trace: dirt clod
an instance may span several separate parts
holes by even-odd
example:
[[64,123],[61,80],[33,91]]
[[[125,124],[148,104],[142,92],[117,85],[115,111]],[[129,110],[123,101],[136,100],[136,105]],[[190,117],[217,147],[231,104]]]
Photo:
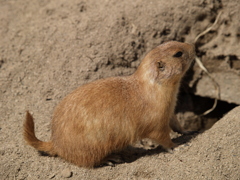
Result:
[[68,168],[64,169],[61,173],[61,176],[65,178],[69,178],[72,177],[72,171],[69,169]]

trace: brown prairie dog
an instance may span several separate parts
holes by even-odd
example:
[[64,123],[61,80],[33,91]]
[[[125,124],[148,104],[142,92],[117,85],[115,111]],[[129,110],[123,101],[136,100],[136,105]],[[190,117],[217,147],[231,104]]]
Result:
[[193,45],[174,41],[170,41],[160,45],[148,53],[141,63],[136,71],[133,75],[125,77],[115,77],[98,80],[80,87],[68,95],[59,103],[54,112],[52,120],[52,134],[50,142],[44,142],[37,139],[34,130],[34,124],[32,116],[27,112],[24,124],[24,137],[28,144],[40,151],[46,152],[50,155],[57,155],[68,161],[80,166],[87,167],[91,167],[96,166],[102,163],[103,159],[113,152],[118,151],[140,139],[145,138],[153,139],[165,148],[172,148],[176,146],[172,141],[169,134],[171,129],[180,133],[185,133],[174,116],[174,109],[176,104],[179,87],[182,76],[185,74],[195,56],[195,50]]

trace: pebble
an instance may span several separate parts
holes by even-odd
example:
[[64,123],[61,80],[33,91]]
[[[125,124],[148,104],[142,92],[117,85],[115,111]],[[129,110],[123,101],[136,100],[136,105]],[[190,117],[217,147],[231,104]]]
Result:
[[64,169],[61,173],[61,176],[65,178],[69,178],[72,177],[72,171],[69,169],[68,168]]

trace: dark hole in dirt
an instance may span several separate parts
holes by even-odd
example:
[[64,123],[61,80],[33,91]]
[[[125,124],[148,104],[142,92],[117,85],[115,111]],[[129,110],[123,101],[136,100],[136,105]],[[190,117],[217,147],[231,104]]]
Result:
[[178,40],[181,42],[185,42],[185,38],[183,37],[182,37]]
[[231,68],[238,69],[240,68],[240,62],[237,56],[235,55],[229,55],[227,56],[223,55],[219,55],[215,58],[217,58],[217,60],[229,60],[229,62],[228,62]]
[[189,33],[191,29],[191,27],[190,26],[186,26],[184,30],[185,35],[186,34],[190,34]]
[[87,6],[81,5],[79,11],[82,12],[86,11],[87,10],[86,7]]
[[132,47],[135,47],[136,43],[135,41],[132,41],[131,44]]
[[197,57],[201,57],[207,54],[205,53],[207,52],[201,51],[200,51],[197,49],[196,48],[196,53]]
[[226,19],[224,22],[225,25],[228,25],[229,23],[228,19],[227,21]]
[[239,60],[237,56],[235,55],[229,55],[229,60]]
[[[182,83],[178,97],[178,100],[176,110],[177,116],[182,126],[183,126],[185,130],[192,131],[203,131],[211,128],[213,125],[215,123],[231,110],[238,105],[233,103],[229,103],[225,101],[218,100],[216,108],[213,111],[206,115],[203,115],[203,113],[212,108],[214,104],[215,99],[214,99],[207,97],[203,97],[195,95],[196,90],[195,89],[195,84],[196,84],[198,80],[196,80],[192,86],[192,88],[190,88],[188,84],[193,80],[193,76],[194,72],[193,68],[194,64],[192,64],[192,65],[188,71],[183,79]],[[220,56],[217,58],[224,58],[224,56]],[[204,53],[199,51],[199,54]]]
[[210,21],[212,24],[216,21],[216,17],[215,17],[210,20]]
[[203,21],[207,16],[207,14],[199,14],[196,19],[198,21]]
[[0,69],[4,63],[4,60],[0,60]]
[[169,29],[165,29],[159,34],[162,36],[167,35],[171,33],[171,30]]
[[192,130],[203,131],[211,128],[214,123],[215,123],[227,113],[235,107],[238,106],[237,104],[225,102],[225,101],[218,100],[216,108],[213,111],[206,115],[202,115],[203,113],[212,108],[215,100],[211,98],[198,96],[196,95],[184,92],[179,93],[178,102],[176,109],[176,113],[180,114],[181,118],[184,122],[184,128],[188,130]]
[[217,48],[219,46],[216,44],[212,46],[214,47],[212,48]]
[[218,58],[216,59],[220,60],[224,60],[226,56],[222,55],[220,55],[216,57]]

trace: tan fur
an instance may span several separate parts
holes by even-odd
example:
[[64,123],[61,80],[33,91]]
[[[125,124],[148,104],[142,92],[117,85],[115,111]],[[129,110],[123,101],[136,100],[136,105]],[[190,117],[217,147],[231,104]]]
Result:
[[[115,77],[98,80],[80,87],[63,99],[56,108],[52,120],[52,136],[50,142],[43,142],[35,138],[33,120],[31,116],[27,111],[27,117],[24,126],[24,136],[26,141],[32,146],[40,151],[45,151],[51,155],[57,155],[79,166],[92,167],[100,164],[104,158],[113,152],[120,150],[139,139],[146,138],[151,138],[166,148],[172,148],[176,146],[172,141],[169,134],[171,129],[178,132],[183,133],[182,129],[174,115],[174,110],[176,103],[179,86],[182,77],[189,67],[195,55],[194,46],[186,43],[171,41],[158,46],[148,53],[141,63],[137,70],[133,75],[125,77]],[[184,54],[180,57],[174,57],[175,54],[180,51]]]
[[24,123],[24,138],[27,143],[38,150],[38,151],[42,151],[47,153],[52,156],[53,156],[57,155],[54,150],[53,147],[52,142],[43,142],[38,140],[35,135],[34,124],[32,115],[27,111],[26,114],[26,119]]

